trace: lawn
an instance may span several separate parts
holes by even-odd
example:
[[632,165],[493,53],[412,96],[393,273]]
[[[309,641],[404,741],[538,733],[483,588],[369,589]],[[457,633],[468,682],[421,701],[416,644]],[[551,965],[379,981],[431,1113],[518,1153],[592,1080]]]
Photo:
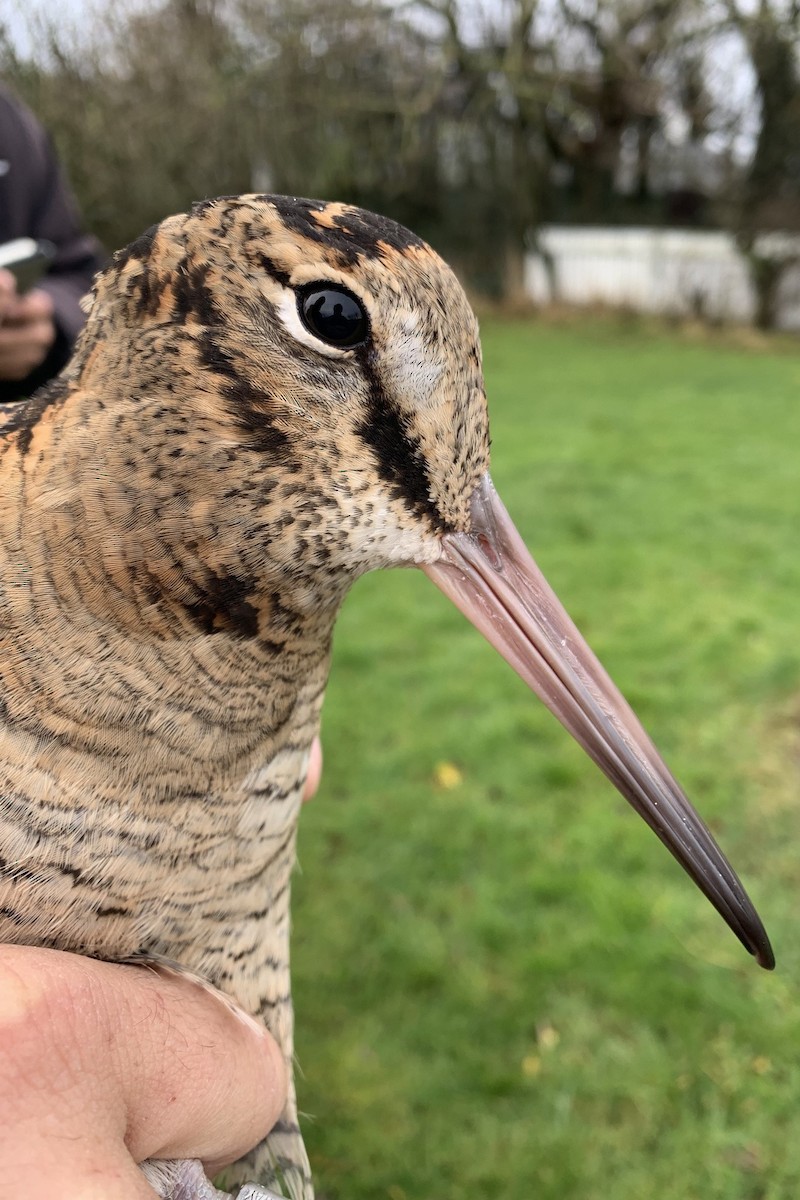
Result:
[[773,939],[779,966],[772,976],[760,970],[659,843],[507,666],[419,572],[382,573],[359,582],[341,616],[323,727],[327,763],[321,794],[303,815],[294,903],[294,963],[300,1103],[319,1192],[326,1200],[790,1200],[800,1195],[800,952],[796,934],[799,886],[800,624],[800,356],[783,346],[754,350],[596,320],[563,327],[492,318],[483,330],[496,485],[538,562],[741,873]]

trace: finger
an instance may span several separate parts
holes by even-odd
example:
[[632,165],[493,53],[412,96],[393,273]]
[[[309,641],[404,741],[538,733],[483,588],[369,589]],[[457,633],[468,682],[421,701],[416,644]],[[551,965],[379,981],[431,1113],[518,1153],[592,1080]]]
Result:
[[19,322],[9,319],[0,328],[0,379],[21,381],[44,360],[55,340],[56,330],[52,321],[48,317],[31,321]]
[[98,1152],[93,1136],[84,1130],[82,1136],[73,1138],[56,1147],[43,1138],[37,1143],[27,1143],[28,1155],[23,1166],[12,1162],[7,1169],[4,1161],[3,1196],[34,1200],[112,1200],[156,1200],[155,1194],[146,1181],[139,1167],[122,1146],[114,1148],[113,1152]]
[[[93,1108],[76,1086],[76,1075],[93,1098],[104,1095],[105,1072],[92,1082],[90,1073],[83,1074],[75,1055],[75,1040],[82,1044],[83,1032],[79,1023],[72,1020],[71,1004],[75,991],[59,968],[62,956],[53,951],[30,951],[4,946],[0,952],[0,1172],[4,1195],[25,1196],[26,1200],[107,1200],[110,1193],[118,1200],[154,1200],[125,1145],[118,1098],[111,1107],[117,1129],[111,1138],[101,1105],[98,1114],[102,1120],[92,1126]],[[104,1062],[102,1055],[96,1061],[98,1067]]]
[[14,295],[16,292],[16,279],[12,272],[5,268],[0,268],[0,295],[4,296],[9,295]]
[[13,319],[23,321],[33,321],[45,319],[52,319],[54,312],[54,303],[50,294],[45,290],[36,288],[25,293],[17,298],[12,315]]
[[316,735],[311,747],[305,785],[302,798],[303,802],[309,801],[315,794],[321,782],[323,759],[322,748],[320,738]]
[[134,1158],[195,1158],[220,1164],[237,1160],[268,1133],[284,1107],[287,1082],[285,1060],[273,1039],[253,1020],[233,1011],[228,1001],[183,976],[158,974],[141,968],[111,968],[135,979],[135,986],[114,980],[110,1016],[113,1021],[118,1004],[117,988],[124,986],[135,1036],[128,1034],[116,1044],[120,1075],[125,1084],[128,1113],[127,1144]]
[[274,1042],[251,1023],[238,1018],[221,999],[181,976],[163,976],[142,968],[121,966],[31,947],[4,947],[0,956],[0,1175],[6,1184],[27,1145],[34,1140],[36,1176],[45,1178],[63,1160],[66,1146],[72,1158],[89,1156],[77,1168],[91,1174],[92,1163],[119,1164],[148,1157],[194,1157],[222,1162],[238,1158],[267,1132],[283,1107],[286,1081],[283,1059]]
[[15,317],[9,317],[0,328],[0,348],[8,352],[20,349],[24,350],[32,346],[38,346],[47,342],[55,336],[55,328],[51,319],[47,317],[42,317],[19,319]]
[[0,268],[0,319],[4,319],[7,313],[15,303],[17,294],[16,289],[16,280],[13,274],[5,268]]

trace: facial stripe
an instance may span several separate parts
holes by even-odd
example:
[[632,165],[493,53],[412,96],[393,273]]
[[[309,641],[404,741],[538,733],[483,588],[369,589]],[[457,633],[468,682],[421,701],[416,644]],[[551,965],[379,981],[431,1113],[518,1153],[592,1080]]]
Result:
[[386,394],[370,350],[359,356],[368,386],[369,406],[367,419],[356,428],[356,432],[370,449],[380,478],[390,485],[392,498],[401,500],[415,516],[427,517],[434,529],[443,531],[447,527],[431,495],[427,464],[417,439],[407,433],[399,414]]

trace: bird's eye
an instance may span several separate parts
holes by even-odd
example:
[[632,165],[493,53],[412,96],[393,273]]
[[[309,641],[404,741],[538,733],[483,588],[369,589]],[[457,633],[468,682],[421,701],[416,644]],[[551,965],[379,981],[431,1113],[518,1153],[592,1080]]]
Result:
[[313,283],[301,289],[298,295],[298,310],[301,321],[307,330],[327,344],[341,348],[350,348],[363,344],[367,339],[369,332],[369,323],[363,304],[350,292],[339,284]]

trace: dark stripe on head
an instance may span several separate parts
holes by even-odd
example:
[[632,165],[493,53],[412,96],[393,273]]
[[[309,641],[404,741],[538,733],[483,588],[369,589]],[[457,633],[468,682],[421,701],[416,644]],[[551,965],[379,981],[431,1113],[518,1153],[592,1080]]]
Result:
[[190,316],[194,316],[201,324],[210,325],[218,319],[219,315],[214,303],[212,291],[205,282],[210,268],[208,263],[197,263],[185,258],[177,265],[173,288],[175,317],[183,323]]
[[244,374],[238,370],[234,361],[218,343],[208,329],[198,340],[201,364],[227,381],[220,388],[221,394],[231,402],[231,410],[239,428],[246,436],[245,443],[247,447],[271,455],[284,457],[289,446],[289,439],[286,433],[275,425],[266,409],[270,399],[264,392],[253,387]]
[[289,273],[280,268],[268,255],[261,253],[258,256],[258,261],[263,270],[276,282],[285,287],[291,286],[291,281]]
[[127,293],[134,314],[138,319],[145,315],[154,316],[158,313],[160,301],[169,280],[167,275],[160,275],[147,263],[143,263],[140,270],[128,277]]
[[390,485],[392,498],[401,500],[417,517],[427,518],[435,530],[444,530],[446,526],[437,506],[431,498],[427,464],[417,439],[408,434],[401,417],[387,395],[369,351],[361,355],[362,367],[369,386],[369,406],[367,418],[355,431],[371,449],[380,478]]
[[236,201],[240,198],[238,194],[231,194],[207,198],[193,203],[191,207],[191,216],[204,217],[209,209],[216,208],[228,202]]
[[166,272],[158,273],[158,256],[153,257],[153,247],[161,225],[153,225],[130,244],[116,253],[101,277],[115,274],[118,281],[127,265],[134,263],[126,278],[124,294],[129,303],[131,313],[136,320],[147,315],[156,316],[164,292],[171,280],[171,275]]
[[404,227],[389,219],[358,208],[349,208],[332,216],[333,225],[321,224],[314,216],[330,208],[326,202],[293,197],[265,196],[260,198],[272,205],[287,228],[337,252],[345,265],[352,266],[362,257],[371,258],[380,257],[386,245],[399,252],[411,247],[422,248],[426,244]]
[[147,262],[152,251],[153,244],[159,228],[159,224],[154,224],[141,234],[128,245],[114,254],[112,265],[120,273],[132,257],[143,262]]

